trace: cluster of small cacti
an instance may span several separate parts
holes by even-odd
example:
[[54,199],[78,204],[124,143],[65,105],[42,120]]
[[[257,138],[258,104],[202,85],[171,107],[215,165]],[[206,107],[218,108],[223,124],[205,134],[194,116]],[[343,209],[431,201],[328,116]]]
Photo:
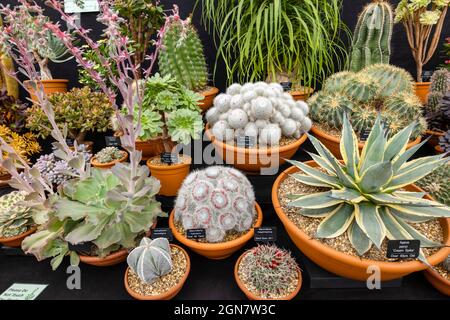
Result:
[[119,159],[123,158],[124,155],[122,151],[116,147],[106,147],[102,149],[102,150],[95,154],[95,159],[100,163],[109,163]]
[[252,186],[246,177],[239,171],[233,168],[218,166],[212,166],[203,170],[192,172],[184,181],[179,191],[175,206],[175,221],[180,222],[185,230],[199,228],[204,228],[206,231],[206,240],[209,242],[222,242],[228,231],[244,232],[250,229],[253,225],[256,217],[255,202],[255,196]]
[[391,43],[394,21],[394,16],[392,7],[387,1],[374,1],[366,6],[359,17],[354,34],[352,46],[350,69],[356,72],[371,64],[382,63],[389,63],[391,50]]
[[21,234],[29,230],[34,224],[32,216],[32,210],[29,208],[21,205],[20,202],[25,201],[26,193],[21,191],[14,191],[8,194],[7,194],[0,197],[0,238],[6,238],[13,237]]
[[442,203],[450,207],[450,165],[444,165],[439,168],[420,180],[416,184],[429,193],[430,193],[433,198]]
[[422,106],[413,89],[413,78],[405,70],[385,64],[373,64],[356,73],[347,71],[334,74],[326,80],[322,90],[309,98],[308,102],[312,119],[320,123],[325,123],[339,131],[342,127],[344,112],[348,115],[356,132],[361,133],[371,129],[379,112],[390,135],[393,135],[413,121],[417,121],[418,125],[413,135],[413,139],[425,132],[427,126],[426,121],[422,114]]
[[246,252],[241,261],[239,267],[239,275],[245,279],[250,290],[255,289],[258,296],[273,298],[280,297],[281,294],[285,293],[288,288],[292,287],[292,285],[298,277],[298,272],[299,268],[295,260],[288,251],[281,249],[274,245],[260,245]]
[[257,82],[258,83],[234,84],[229,87],[226,92],[217,96],[214,101],[214,107],[209,110],[206,115],[206,119],[212,127],[212,134],[218,139],[225,142],[233,142],[240,136],[247,136],[254,137],[261,146],[271,146],[278,145],[282,136],[299,139],[302,134],[310,130],[312,124],[311,120],[307,117],[309,110],[308,105],[302,101],[295,101],[289,93],[284,93],[281,85],[277,83],[273,83]]
[[434,72],[431,79],[430,92],[428,96],[428,100],[425,106],[425,115],[431,129],[440,130],[446,130],[449,128],[450,118],[450,107],[448,101],[445,100],[444,99],[447,94],[447,100],[449,99],[448,94],[450,90],[450,71],[446,69],[442,68]]
[[153,283],[162,276],[171,272],[173,266],[172,262],[170,244],[166,238],[157,238],[153,240],[144,237],[138,246],[130,252],[127,258],[127,262],[131,270],[139,277],[142,282],[149,284]]

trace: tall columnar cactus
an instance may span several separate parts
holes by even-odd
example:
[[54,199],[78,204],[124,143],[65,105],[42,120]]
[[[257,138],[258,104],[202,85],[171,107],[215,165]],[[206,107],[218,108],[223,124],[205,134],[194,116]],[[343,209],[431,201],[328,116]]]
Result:
[[450,71],[446,69],[442,68],[435,71],[432,76],[431,79],[430,91],[433,92],[438,92],[444,95],[450,88]]
[[255,206],[255,197],[253,189],[247,178],[239,171],[235,169],[219,166],[213,166],[205,169],[191,173],[185,180],[179,192],[175,205],[175,221],[180,222],[185,230],[196,228],[202,228],[206,229],[206,240],[209,242],[221,242],[228,231],[232,231],[243,232],[248,230],[252,227],[256,217]]
[[391,50],[391,40],[393,28],[393,24],[394,17],[392,7],[388,2],[381,0],[376,0],[366,6],[359,17],[355,31],[352,46],[350,70],[355,71],[359,71],[369,65],[379,63],[389,63]]
[[[441,101],[447,92],[450,91],[450,71],[444,68],[435,71],[431,79],[430,92],[428,96],[428,100],[426,106],[426,110],[427,118],[434,122],[444,121],[442,118],[442,111],[440,107]],[[441,119],[435,119],[439,117]]]
[[199,91],[207,86],[208,78],[208,73],[207,66],[202,44],[197,32],[189,18],[184,21],[172,19],[166,29],[161,52],[160,51],[159,62],[160,73],[164,76],[170,74],[181,83],[191,90]]
[[127,262],[131,270],[145,283],[150,284],[154,282],[162,276],[171,272],[173,266],[171,256],[170,244],[166,238],[157,238],[153,240],[144,237],[141,241],[139,246],[131,251],[127,258]]

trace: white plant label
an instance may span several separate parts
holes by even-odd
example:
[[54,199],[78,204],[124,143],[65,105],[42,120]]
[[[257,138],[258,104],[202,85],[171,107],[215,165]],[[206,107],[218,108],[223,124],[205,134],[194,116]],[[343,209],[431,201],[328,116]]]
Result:
[[42,291],[49,285],[35,284],[15,283],[12,285],[0,295],[0,300],[35,300],[38,295],[42,293]]
[[95,12],[99,12],[99,5],[97,1],[98,0],[83,0],[83,6],[79,6],[75,3],[78,1],[72,0],[64,0],[64,11],[67,13],[80,13]]

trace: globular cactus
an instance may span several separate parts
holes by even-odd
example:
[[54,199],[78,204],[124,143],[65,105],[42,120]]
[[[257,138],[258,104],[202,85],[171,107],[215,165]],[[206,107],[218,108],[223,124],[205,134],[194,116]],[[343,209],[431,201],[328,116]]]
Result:
[[170,245],[166,238],[157,238],[153,240],[144,237],[141,241],[139,246],[132,250],[127,257],[127,263],[130,268],[139,278],[143,282],[147,284],[152,284],[161,277],[171,272],[173,268]]
[[227,89],[225,94],[219,94],[214,101],[214,107],[209,109],[206,115],[206,119],[212,129],[212,134],[221,141],[232,143],[234,139],[242,135],[255,137],[258,143],[262,146],[277,146],[283,136],[297,139],[311,128],[312,122],[307,116],[309,112],[309,107],[304,101],[294,101],[291,95],[284,93],[280,84],[274,83],[256,82],[258,83],[233,84]]
[[341,92],[343,87],[344,87],[348,80],[354,76],[355,74],[354,72],[344,71],[333,74],[328,78],[325,80],[322,90],[331,93],[337,92]]
[[357,72],[367,66],[378,63],[389,63],[391,50],[391,41],[394,22],[394,18],[392,6],[387,1],[374,1],[366,6],[360,15],[357,23],[352,44],[350,70]]
[[401,115],[405,118],[411,120],[415,120],[421,115],[422,111],[422,106],[421,102],[418,97],[414,94],[406,92],[401,92],[388,97],[384,102],[384,110],[388,112],[393,112]]
[[195,28],[191,23],[190,17],[184,21],[172,17],[170,22],[166,28],[161,51],[159,57],[159,63],[160,73],[164,76],[169,74],[189,89],[195,91],[200,91],[207,86],[208,78],[208,73],[206,61],[201,41]]
[[423,189],[427,192],[430,193],[433,198],[442,203],[450,207],[450,167],[448,164],[440,167],[434,171],[417,182],[417,185]]
[[19,235],[29,230],[34,224],[32,216],[32,210],[28,207],[22,206],[21,202],[25,201],[26,193],[22,191],[14,191],[0,197],[0,238],[7,238]]
[[450,72],[446,69],[440,69],[435,71],[432,77],[431,82],[430,91],[427,102],[425,106],[425,115],[430,125],[431,129],[446,131],[449,126],[450,120]]
[[427,114],[435,113],[436,112],[440,111],[440,103],[442,99],[445,96],[440,92],[435,91],[437,92],[430,91],[430,92],[427,99],[426,110],[425,110]]
[[106,147],[102,149],[102,150],[95,154],[95,159],[100,163],[109,163],[119,159],[123,158],[124,155],[121,150],[116,147]]
[[450,71],[444,68],[443,68],[436,70],[431,78],[430,92],[438,92],[442,94],[443,96],[448,90],[449,92],[450,80]]
[[363,69],[361,73],[371,77],[376,80],[380,87],[379,95],[383,98],[389,97],[391,95],[395,93],[402,92],[407,92],[414,93],[414,87],[413,85],[414,81],[411,75],[404,69],[387,64],[374,64]]
[[256,217],[255,202],[255,196],[252,186],[246,177],[238,170],[231,168],[219,166],[212,166],[202,170],[192,172],[184,181],[179,191],[175,206],[175,221],[180,222],[185,230],[196,228],[204,228],[206,231],[206,240],[211,243],[223,241],[227,233],[233,231],[240,232],[244,232],[250,229],[253,225]]
[[274,245],[260,245],[247,251],[240,262],[238,269],[238,274],[242,281],[247,285],[247,289],[259,297],[270,298],[279,298],[284,296],[290,294],[289,289],[295,289],[296,280],[299,281],[298,277],[299,268],[295,260],[288,251],[281,249]]
[[349,78],[345,83],[342,89],[342,92],[352,99],[358,102],[365,103],[370,101],[376,98],[379,91],[379,87],[377,79],[363,73],[358,73]]
[[363,132],[369,128],[372,128],[377,118],[378,114],[377,110],[371,106],[363,105],[361,106],[357,105],[352,111],[351,116],[351,122],[354,129],[358,132]]
[[342,94],[337,93],[333,94],[328,94],[322,91],[311,97],[308,101],[311,111],[311,117],[315,120],[321,122],[325,122],[332,127],[339,129],[342,127],[342,124],[344,113],[350,113],[355,103],[346,96]]

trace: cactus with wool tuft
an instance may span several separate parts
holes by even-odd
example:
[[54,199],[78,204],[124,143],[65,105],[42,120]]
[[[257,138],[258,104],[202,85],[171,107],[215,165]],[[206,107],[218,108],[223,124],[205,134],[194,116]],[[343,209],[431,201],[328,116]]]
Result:
[[175,206],[175,221],[180,223],[185,230],[196,228],[202,228],[206,229],[206,240],[211,243],[222,242],[228,232],[244,232],[250,229],[253,225],[256,218],[255,201],[255,196],[252,186],[246,177],[238,170],[231,168],[219,166],[212,166],[203,170],[192,172],[184,181],[179,191]]
[[430,193],[433,198],[442,203],[450,207],[450,165],[444,165],[439,168],[430,174],[421,179],[422,180],[417,181],[417,185],[429,193]]
[[259,297],[270,298],[279,298],[290,294],[289,289],[292,289],[293,284],[299,280],[299,268],[295,260],[289,252],[274,245],[259,245],[246,252],[240,262],[238,270],[238,274],[240,278],[244,283],[249,291]]
[[109,163],[119,159],[123,158],[124,154],[121,150],[116,147],[106,147],[102,149],[102,150],[95,154],[95,159],[100,163]]
[[163,46],[159,58],[159,65],[160,71],[163,76],[170,74],[180,83],[189,89],[195,91],[200,91],[207,86],[208,78],[208,73],[207,66],[202,44],[197,32],[192,24],[190,16],[186,21],[176,20],[172,17],[166,28],[163,42]]
[[8,238],[17,236],[27,231],[34,226],[34,221],[32,215],[32,210],[28,207],[23,206],[19,203],[25,201],[26,193],[22,191],[14,191],[0,197],[0,238]]
[[393,29],[394,19],[392,6],[388,2],[378,0],[367,5],[359,16],[353,39],[351,57],[350,70],[357,72],[369,65],[380,63],[389,63],[391,51],[391,41]]
[[127,258],[127,263],[130,268],[139,278],[143,282],[147,284],[152,284],[162,276],[166,275],[172,271],[173,266],[169,241],[165,238],[157,238],[153,240],[144,237],[138,246],[130,252]]

